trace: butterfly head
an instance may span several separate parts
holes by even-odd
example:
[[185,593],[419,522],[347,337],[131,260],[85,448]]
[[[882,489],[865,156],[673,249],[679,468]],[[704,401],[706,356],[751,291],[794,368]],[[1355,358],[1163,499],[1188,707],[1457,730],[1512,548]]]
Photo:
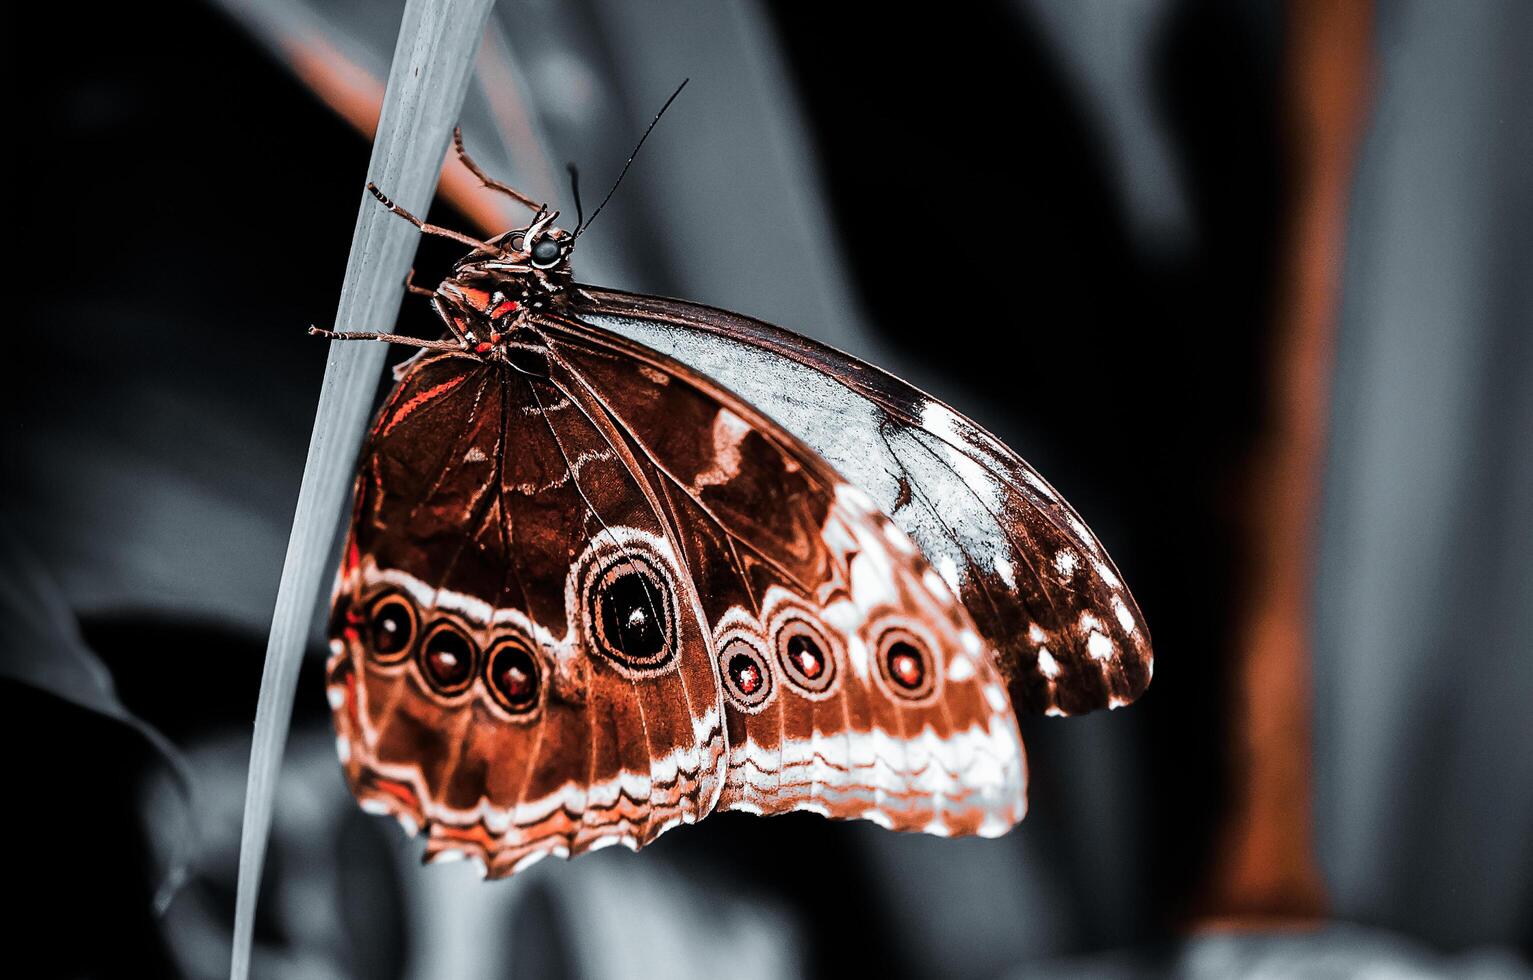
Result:
[[486,243],[494,249],[477,248],[457,263],[452,272],[434,291],[433,302],[440,315],[481,354],[487,355],[500,348],[503,340],[527,326],[526,318],[559,305],[572,280],[569,258],[574,246],[574,235],[552,224],[559,212],[541,211],[528,227],[514,229]]
[[[553,224],[559,216],[559,211],[549,211],[546,207],[539,210],[533,221],[527,227],[512,229],[497,238],[491,243],[510,253],[513,260],[510,264],[527,267],[532,274],[556,275],[562,273],[566,278],[569,274],[568,260],[574,245],[575,235]],[[505,256],[491,256],[477,249],[458,264],[460,268],[485,258],[500,259],[499,266],[506,267]]]

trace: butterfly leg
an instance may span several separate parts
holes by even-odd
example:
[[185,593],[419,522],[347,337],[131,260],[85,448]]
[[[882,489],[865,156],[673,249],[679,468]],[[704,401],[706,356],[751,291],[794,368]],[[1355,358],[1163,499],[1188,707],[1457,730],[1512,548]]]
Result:
[[415,269],[412,267],[404,282],[405,289],[411,294],[432,298],[436,296],[437,291],[416,285],[414,281],[415,273]]
[[367,185],[367,189],[386,209],[412,223],[423,233],[447,238],[476,249],[498,255],[508,255],[502,248],[457,231],[423,221],[412,213],[396,204],[379,189],[376,184],[370,181]]
[[541,211],[541,206],[530,198],[506,184],[488,175],[468,154],[462,139],[461,127],[454,127],[454,149],[461,163],[487,188],[501,192],[511,197],[534,212]]
[[398,344],[432,350],[453,351],[462,351],[467,349],[464,343],[454,340],[441,340],[435,341],[389,333],[371,332],[355,332],[333,331],[311,326],[309,330],[310,335],[322,337],[333,340],[372,340]]

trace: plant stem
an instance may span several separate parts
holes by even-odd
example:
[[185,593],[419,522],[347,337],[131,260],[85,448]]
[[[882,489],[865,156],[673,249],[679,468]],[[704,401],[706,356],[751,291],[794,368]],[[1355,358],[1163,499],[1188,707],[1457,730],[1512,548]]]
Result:
[[[331,561],[333,544],[388,345],[331,343],[274,613],[257,709],[244,812],[230,977],[241,980],[248,976],[257,899],[273,813],[275,791],[293,707],[297,677],[315,605]],[[428,209],[493,0],[407,0],[367,174],[405,208],[424,214]],[[414,227],[386,212],[369,193],[359,188],[361,203],[335,321],[340,329],[390,330],[396,316],[419,235]]]

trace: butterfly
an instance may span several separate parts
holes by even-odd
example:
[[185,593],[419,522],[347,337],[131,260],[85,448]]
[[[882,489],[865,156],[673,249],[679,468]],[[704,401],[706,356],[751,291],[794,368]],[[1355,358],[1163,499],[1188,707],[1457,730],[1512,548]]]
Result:
[[427,833],[426,859],[473,858],[491,878],[509,875],[551,854],[566,857],[619,843],[636,850],[669,829],[728,809],[766,815],[799,810],[941,835],[1002,835],[1024,816],[1027,769],[1015,711],[1072,714],[1129,703],[1147,687],[1152,671],[1149,631],[1111,560],[1071,507],[1026,463],[973,422],[887,373],[791,332],[719,309],[576,284],[570,256],[589,220],[563,231],[553,211],[482,172],[456,135],[458,158],[489,188],[510,195],[535,215],[528,225],[484,241],[421,221],[369,185],[378,202],[428,233],[453,238],[472,249],[428,296],[447,329],[441,340],[311,329],[334,340],[378,339],[421,348],[401,366],[362,451],[352,516],[332,606],[327,686],[346,778],[363,807]]

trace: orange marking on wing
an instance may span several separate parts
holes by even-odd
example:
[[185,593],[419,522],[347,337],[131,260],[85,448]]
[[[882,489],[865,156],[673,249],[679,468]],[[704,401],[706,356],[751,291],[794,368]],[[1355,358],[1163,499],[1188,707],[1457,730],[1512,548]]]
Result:
[[486,854],[493,854],[498,847],[498,840],[481,824],[475,824],[469,827],[457,827],[445,824],[436,824],[436,836],[441,839],[474,844],[483,849]]
[[360,564],[360,552],[354,538],[350,538],[348,542],[345,554],[342,573],[344,575],[350,575]]
[[408,807],[414,810],[419,810],[419,805],[413,789],[406,784],[381,777],[375,777],[372,781],[374,788],[401,801]]
[[460,376],[449,381],[444,382],[415,395],[402,405],[390,418],[380,434],[385,435],[412,413],[419,408],[462,383],[465,376]]

